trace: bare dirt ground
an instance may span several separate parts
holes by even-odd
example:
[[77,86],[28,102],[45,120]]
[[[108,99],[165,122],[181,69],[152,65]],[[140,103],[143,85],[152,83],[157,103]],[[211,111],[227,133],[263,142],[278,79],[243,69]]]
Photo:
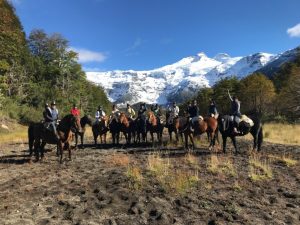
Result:
[[[181,149],[166,148],[159,150],[150,147],[116,148],[87,145],[84,149],[73,151],[73,161],[65,160],[63,164],[59,164],[54,150],[49,145],[45,160],[41,163],[30,162],[27,156],[27,143],[6,145],[0,147],[0,224],[104,224],[111,225],[122,224],[126,225],[145,224],[249,224],[300,224],[300,147],[265,143],[261,154],[256,156],[270,167],[271,174],[257,178],[253,176],[250,161],[253,155],[248,152],[252,144],[247,140],[239,140],[241,154],[235,155],[230,154],[231,146],[229,141],[229,153],[223,154],[210,153],[204,145],[188,155]],[[279,159],[283,154],[297,161],[290,165]],[[163,166],[163,171],[168,168],[169,173],[159,171],[158,166]]]

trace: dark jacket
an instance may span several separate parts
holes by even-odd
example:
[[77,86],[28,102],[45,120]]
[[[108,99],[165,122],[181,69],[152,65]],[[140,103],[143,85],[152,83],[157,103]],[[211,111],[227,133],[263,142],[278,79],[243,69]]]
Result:
[[232,101],[231,102],[231,114],[235,116],[239,116],[241,115],[240,108],[240,102],[238,100],[234,100]]
[[198,106],[191,106],[188,108],[188,112],[189,116],[193,118],[194,117],[200,116],[199,115],[199,110]]
[[53,120],[51,108],[47,107],[43,113],[43,115],[45,122],[52,122],[55,120]]
[[209,105],[209,110],[208,108],[209,114],[214,114],[214,115],[218,114],[218,112],[216,106],[217,105]]

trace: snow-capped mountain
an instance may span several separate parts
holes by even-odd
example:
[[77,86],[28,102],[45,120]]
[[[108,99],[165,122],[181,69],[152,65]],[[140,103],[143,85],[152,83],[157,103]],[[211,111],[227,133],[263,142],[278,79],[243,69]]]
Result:
[[152,70],[144,71],[137,71],[131,70],[123,71],[119,70],[103,72],[86,72],[88,80],[100,85],[105,89],[110,101],[120,104],[130,103],[132,104],[140,102],[166,104],[171,101],[175,100],[181,102],[189,98],[193,95],[200,89],[204,87],[210,87],[216,83],[220,79],[232,76],[236,76],[242,78],[256,71],[264,71],[264,69],[269,71],[274,68],[279,68],[283,63],[294,59],[298,50],[295,49],[276,55],[265,53],[258,53],[243,57],[231,57],[227,54],[221,53],[212,58],[208,57],[202,52],[194,56],[187,57],[182,59],[176,63]]

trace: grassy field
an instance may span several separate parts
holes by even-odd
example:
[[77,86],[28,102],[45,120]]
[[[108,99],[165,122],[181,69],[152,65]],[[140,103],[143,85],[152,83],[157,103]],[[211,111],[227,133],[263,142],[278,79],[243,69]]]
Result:
[[283,144],[294,144],[299,145],[300,143],[300,124],[293,125],[291,124],[271,123],[269,123],[264,125],[264,140],[268,142]]

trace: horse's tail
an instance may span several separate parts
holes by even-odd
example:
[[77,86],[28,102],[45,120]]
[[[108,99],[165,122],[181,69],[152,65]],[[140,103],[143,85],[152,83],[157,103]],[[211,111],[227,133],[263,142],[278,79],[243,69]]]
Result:
[[34,139],[34,126],[32,123],[28,128],[28,138],[29,148],[29,152],[31,155],[33,151]]

